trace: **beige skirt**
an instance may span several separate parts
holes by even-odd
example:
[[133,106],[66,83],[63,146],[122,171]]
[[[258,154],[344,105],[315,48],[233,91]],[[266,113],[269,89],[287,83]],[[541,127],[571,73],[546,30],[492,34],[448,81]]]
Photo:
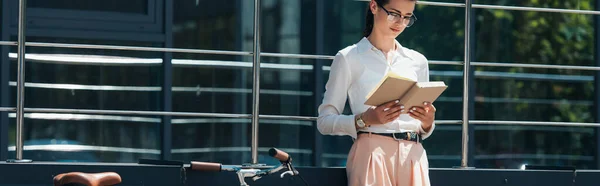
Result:
[[426,153],[422,144],[410,141],[400,140],[396,140],[390,137],[373,134],[360,134],[350,150],[346,168],[349,186],[430,186],[429,175],[429,166]]

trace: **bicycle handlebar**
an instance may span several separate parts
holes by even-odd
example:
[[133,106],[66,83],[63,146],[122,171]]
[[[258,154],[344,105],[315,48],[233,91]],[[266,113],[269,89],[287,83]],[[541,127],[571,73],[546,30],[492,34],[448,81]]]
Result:
[[269,155],[277,159],[282,162],[287,163],[289,163],[291,160],[291,158],[288,153],[287,153],[276,148],[271,148],[269,151]]
[[[298,171],[294,169],[291,163],[292,159],[289,154],[276,148],[270,148],[269,151],[269,155],[278,160],[282,163],[280,165],[275,167],[271,166],[266,166],[261,164],[255,165],[223,165],[220,163],[205,162],[191,161],[191,166],[189,167],[193,170],[202,171],[218,172],[223,171],[232,171],[237,173],[239,181],[243,186],[248,186],[244,180],[245,177],[250,177],[255,181],[263,176],[275,173],[285,169],[288,170],[283,173],[279,176],[282,178],[286,175],[290,175],[294,176],[299,175]],[[304,179],[302,180],[308,185]]]
[[200,162],[192,161],[191,164],[191,169],[194,170],[203,171],[218,172],[222,170],[222,164],[218,163],[204,162]]

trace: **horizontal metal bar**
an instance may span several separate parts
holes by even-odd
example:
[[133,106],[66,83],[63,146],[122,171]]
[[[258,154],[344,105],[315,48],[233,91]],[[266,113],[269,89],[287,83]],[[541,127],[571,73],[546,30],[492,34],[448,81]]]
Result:
[[[472,8],[485,9],[490,9],[509,10],[524,11],[547,12],[562,13],[566,13],[587,14],[600,15],[600,11],[586,10],[563,9],[553,8],[526,7],[514,6],[495,5],[475,4],[471,4]],[[417,1],[417,4],[422,5],[436,6],[447,7],[466,7],[465,3],[449,3],[443,2],[421,1]],[[369,0],[359,0],[362,1],[371,1]]]
[[463,3],[451,3],[441,2],[423,1],[417,1],[417,4],[420,5],[438,6],[445,7],[465,7],[467,6]]
[[[173,87],[172,90],[174,92],[191,92],[200,93],[204,92],[223,93],[251,93],[252,91],[251,89],[243,88],[228,88],[208,87]],[[310,91],[292,90],[283,90],[263,89],[259,89],[261,90],[260,94],[282,95],[293,96],[311,96],[314,94]]]
[[[124,115],[142,115],[165,116],[201,117],[233,118],[244,118],[248,119],[251,118],[251,114],[236,114],[214,113],[201,113],[179,112],[144,111],[99,110],[81,109],[60,109],[38,108],[25,108],[25,112],[55,113],[92,114],[101,114]],[[566,122],[552,122],[530,121],[501,121],[479,120],[470,120],[469,124],[488,125],[528,125],[551,126],[583,127],[600,127],[600,123],[588,123]],[[266,119],[291,120],[316,121],[317,117],[301,116],[266,115],[260,115],[260,118]],[[435,124],[460,124],[462,120],[436,120]],[[0,111],[14,112],[17,109],[8,107],[0,107]]]
[[141,115],[164,116],[170,116],[193,117],[207,117],[230,118],[249,118],[252,116],[249,114],[237,114],[215,113],[202,113],[180,112],[174,112],[152,111],[142,111],[120,110],[104,110],[82,109],[67,109],[45,108],[25,108],[24,111],[27,112],[53,113],[62,113],[85,114],[98,114],[121,115]]
[[[47,145],[25,145],[24,148],[25,151],[35,151],[33,150],[42,151],[70,151],[68,152],[77,151],[95,151],[110,152],[130,153],[153,154],[160,154],[160,150],[154,149],[147,149],[131,148],[119,147],[97,146],[86,145],[68,144],[49,144]],[[9,146],[8,149],[10,151],[15,151],[15,146]]]
[[[86,90],[109,91],[125,91],[148,92],[154,92],[161,91],[163,87],[157,86],[124,86],[102,85],[91,85],[69,84],[38,83],[25,83],[25,87],[30,88],[38,88],[51,89],[58,90],[56,89],[69,90]],[[201,93],[205,92],[220,93],[251,93],[251,89],[239,88],[230,88],[208,87],[172,87],[172,92],[190,92]],[[265,89],[261,89],[261,94],[281,95],[294,96],[312,96],[312,91],[288,90],[281,90]],[[9,84],[11,86],[16,86],[16,82],[11,81]]]
[[[88,114],[102,114],[125,115],[142,115],[165,116],[172,116],[195,117],[207,117],[230,118],[251,118],[251,114],[237,114],[215,113],[202,113],[180,112],[173,112],[151,111],[136,111],[114,110],[102,110],[80,109],[61,109],[39,108],[25,108],[25,112],[31,112],[54,113],[65,113]],[[316,121],[317,117],[300,116],[266,115],[260,115],[260,119],[269,119],[292,120]]]
[[[109,115],[82,114],[60,113],[25,113],[24,116],[29,119],[57,120],[80,121],[92,120],[101,121],[119,121],[134,122],[157,123],[161,123],[161,119],[157,117],[121,116]],[[171,119],[171,123],[176,124],[219,123],[250,123],[250,119],[240,118],[194,118],[190,119]],[[267,124],[289,125],[296,126],[313,126],[313,121],[279,120],[267,119],[262,119],[260,123]],[[16,113],[12,112],[13,113],[9,113],[9,118],[16,118]]]
[[[593,160],[593,156],[568,155],[541,154],[495,154],[491,155],[475,155],[475,159],[489,160],[490,159],[574,159],[578,160],[591,161]],[[428,159],[441,160],[460,160],[461,157],[458,155],[428,155]],[[323,156],[325,158],[334,158],[343,159],[347,158],[347,154],[342,154],[324,153]]]
[[86,49],[97,49],[120,50],[140,51],[157,52],[166,52],[187,53],[206,54],[229,55],[233,55],[248,56],[252,55],[252,52],[234,51],[212,50],[191,49],[171,48],[147,47],[126,46],[106,45],[101,45],[79,44],[54,43],[31,42],[27,42],[25,46],[44,47],[71,48]]
[[[171,123],[174,124],[181,125],[194,124],[217,123],[235,123],[244,124],[249,123],[252,121],[250,119],[230,118],[191,118],[189,119],[171,119]],[[313,126],[313,125],[312,121],[305,121],[283,120],[277,120],[261,119],[261,124],[276,124],[281,125],[304,126]]]
[[[428,157],[431,161],[431,159],[436,160],[459,160],[462,158],[458,155],[428,155]],[[327,153],[323,153],[322,157],[325,158],[331,158],[346,159],[348,154],[341,154]]]
[[562,65],[555,65],[537,64],[533,64],[513,63],[507,63],[487,62],[471,62],[472,66],[481,66],[502,67],[510,67],[531,68],[537,68],[556,69],[560,69],[581,70],[592,70],[596,71],[600,70],[600,67],[588,66],[582,66]]
[[0,112],[16,112],[16,108],[14,107],[0,107]]
[[310,121],[316,121],[317,119],[317,117],[301,116],[293,116],[275,115],[260,115],[260,118],[263,119],[271,119],[288,120],[293,120]]
[[[93,121],[91,120],[100,121],[115,121],[134,122],[157,123],[161,123],[161,119],[157,117],[141,117],[123,116],[101,115],[84,114],[56,113],[25,113],[23,117],[30,119],[56,120],[80,121]],[[16,113],[9,113],[9,118],[16,118]]]
[[[180,67],[192,67],[199,66],[222,67],[233,67],[252,68],[252,62],[236,61],[210,60],[201,60],[179,59],[173,59],[172,62],[173,66]],[[260,63],[261,69],[266,69],[289,70],[312,70],[314,65],[302,64],[289,64],[267,63]]]
[[[54,114],[50,115],[41,113],[28,113],[24,115],[28,118],[36,119],[49,119],[72,120],[102,120],[123,121],[146,122],[156,123],[160,122],[160,119],[154,118],[126,117],[90,115],[78,114]],[[291,120],[310,121],[314,121],[318,118],[314,117],[298,116],[262,115],[260,117],[264,119],[275,119],[271,123],[275,122],[279,120]],[[219,122],[215,120],[198,120],[178,119],[174,119],[172,123],[192,123],[196,122],[198,123]],[[574,126],[573,123],[551,122],[536,122],[535,125],[551,126],[553,125],[570,126]],[[461,120],[437,120],[436,124],[450,125],[454,125],[461,124]],[[492,124],[498,125],[501,124],[506,124],[506,121],[483,121],[486,122],[496,122]],[[249,122],[244,120],[239,120],[233,121],[225,120],[227,121],[218,121],[220,122]],[[531,122],[522,122],[516,121],[521,125],[532,125]],[[472,124],[482,124],[482,121],[473,121]],[[301,125],[310,126],[310,123],[306,124],[302,124],[298,123],[292,125]],[[8,116],[14,119],[14,112]],[[584,126],[589,126],[591,123],[584,123]],[[595,126],[600,124],[592,124],[590,125]],[[515,123],[512,121],[508,123]],[[281,122],[276,124],[282,124]],[[574,123],[576,124],[582,124],[580,123]]]
[[524,98],[516,98],[494,97],[486,97],[480,96],[482,97],[476,97],[475,100],[476,102],[487,103],[501,103],[505,104],[510,103],[515,103],[538,104],[543,104],[556,105],[561,104],[576,105],[593,106],[594,103],[593,100],[569,100],[562,98],[564,99],[546,99]]
[[[173,48],[146,47],[127,46],[105,45],[76,44],[56,43],[29,42],[28,42],[26,44],[27,46],[44,47],[70,48],[89,49],[99,49],[122,50],[142,51],[157,52],[166,52],[189,53],[206,54],[229,55],[234,55],[251,56],[253,52],[234,51],[212,50],[191,49]],[[300,58],[313,59],[333,59],[335,56],[319,55],[293,54],[277,53],[261,53],[261,56],[270,57]]]
[[[128,50],[139,51],[173,52],[206,54],[229,55],[252,55],[252,52],[233,51],[211,50],[188,49],[168,48],[146,47],[123,46],[103,45],[72,44],[56,43],[50,43],[28,42],[28,46],[48,47],[71,48],[94,49]],[[477,62],[471,62],[471,65],[476,66],[485,66],[508,67],[535,68],[560,69],[585,70],[591,70],[600,71],[600,67],[586,66],[555,65],[535,64],[511,63]],[[321,59],[332,60],[335,56],[321,55],[289,54],[282,53],[261,53],[261,56],[270,57],[300,58],[307,59]],[[461,61],[430,60],[429,63],[436,65],[463,65],[463,61]],[[14,42],[3,42],[6,44],[17,44]],[[186,60],[180,60],[183,65]]]
[[[100,65],[105,66],[109,65],[122,66],[157,66],[162,65],[163,59],[159,58],[137,58],[133,57],[92,55],[61,54],[35,54],[29,53],[25,55],[26,62],[34,62],[52,64],[84,65]],[[9,59],[17,59],[17,53],[9,53]]]
[[[31,54],[26,54],[27,62],[36,62],[54,64],[85,65],[97,65],[134,66],[154,66],[162,64],[162,59],[158,58],[139,58],[116,56],[94,56],[72,55],[37,54]],[[241,67],[252,68],[252,62],[236,61],[210,60],[176,59],[173,59],[172,62],[173,66],[184,67],[188,66],[195,67],[193,66],[230,67]],[[261,68],[270,69],[308,70],[312,70],[314,65],[306,64],[290,64],[268,63],[261,63]],[[292,54],[276,54],[272,53],[268,56],[314,59],[324,59],[331,60],[335,56],[310,55]],[[428,63],[438,65],[462,65],[462,62],[437,60],[432,60]],[[17,59],[17,53],[9,53],[9,58],[13,59]]]
[[[171,116],[194,117],[207,117],[230,118],[251,118],[251,114],[237,114],[215,113],[202,113],[180,112],[173,112],[151,111],[136,111],[114,110],[102,110],[80,109],[65,109],[43,108],[25,108],[25,112],[55,113],[62,113],[85,114],[100,114],[123,115],[142,115],[165,116]],[[317,117],[299,116],[291,116],[269,115],[261,115],[258,117],[265,119],[293,120],[316,121]]]
[[[51,89],[58,90],[56,89],[71,90],[84,90],[107,91],[131,91],[152,92],[157,92],[163,89],[159,86],[124,86],[102,85],[92,85],[70,84],[48,83],[32,83],[26,82],[24,87],[31,88],[36,88]],[[10,81],[8,86],[16,86],[18,82]],[[198,91],[202,91],[200,88]]]
[[[444,7],[465,7],[465,4],[463,3],[451,3],[441,2],[423,1],[417,1],[416,3],[419,5],[439,6]],[[369,2],[371,0],[356,0],[359,1]]]
[[462,121],[460,120],[436,120],[435,122],[436,126],[437,124],[441,124],[448,125],[455,124],[457,125],[462,123]]
[[478,120],[472,120],[468,123],[472,124],[483,125],[527,125],[548,126],[554,126],[575,127],[600,127],[600,123],[589,123],[567,122],[552,122],[530,121],[500,121]]
[[580,82],[589,82],[594,81],[594,76],[569,75],[553,74],[547,74],[525,73],[516,73],[504,72],[482,71],[475,71],[475,77],[480,78],[501,78],[519,80],[547,80],[555,82],[561,81]]
[[[209,147],[205,148],[192,148],[174,149],[170,152],[175,153],[200,153],[221,152],[250,152],[251,148],[249,147]],[[313,150],[309,149],[285,148],[281,148],[281,150],[287,153],[309,154],[311,154]],[[258,151],[264,152],[268,152],[270,148],[266,147],[260,147],[259,146]]]
[[495,5],[494,5],[473,4],[471,8],[486,9],[492,9],[505,10],[526,11],[543,12],[562,13],[566,13],[585,14],[596,15],[600,15],[600,11],[584,10],[565,9],[551,8],[526,7],[513,6]]
[[[565,132],[565,129],[561,127],[549,126],[527,125],[521,125],[517,126],[513,125],[477,125],[477,131],[497,131],[495,132],[502,131],[523,131],[530,130],[538,132]],[[586,127],[574,127],[576,128],[571,128],[567,131],[573,133],[583,133],[591,135],[595,135],[595,130],[594,128]]]
[[[164,116],[171,116],[194,117],[206,117],[229,118],[243,118],[247,119],[251,118],[251,114],[237,114],[215,113],[202,113],[180,112],[173,112],[151,111],[141,111],[119,110],[103,110],[81,109],[67,109],[45,108],[25,108],[25,112],[53,113],[60,113],[83,114],[98,114],[121,115],[141,115]],[[289,120],[310,121],[316,121],[318,117],[304,116],[297,116],[275,115],[260,115],[261,119]],[[435,124],[458,124],[461,122],[457,120],[438,120]],[[13,111],[14,113],[15,108],[1,108],[7,111]]]
[[429,60],[429,64],[440,65],[455,65],[459,66],[464,64],[463,63],[462,61],[451,61],[435,60]]
[[264,53],[260,52],[261,56],[268,57],[273,57],[290,58],[294,58],[313,59],[320,59],[333,60],[335,56],[323,55],[314,55],[296,54],[277,53]]
[[16,41],[15,42],[11,41],[0,41],[0,45],[3,45],[16,46],[18,45]]
[[[27,54],[26,58],[30,62],[39,62],[55,64],[74,64],[97,65],[158,65],[162,64],[162,59],[135,58],[111,56],[101,57],[85,56],[72,55],[74,56],[59,56],[43,54]],[[472,66],[512,67],[533,68],[562,69],[585,70],[600,70],[600,67],[588,66],[557,65],[537,64],[509,63],[499,62],[471,62]],[[205,60],[174,59],[172,62],[174,66],[213,66],[236,67],[243,67],[252,68],[252,62],[235,61]],[[313,65],[293,64],[261,63],[261,68],[283,69],[298,70],[312,70]],[[335,56],[306,55],[296,54],[280,54],[270,53],[269,56],[314,59],[329,59]],[[463,65],[463,62],[459,61],[431,60],[430,59],[429,64],[440,65]],[[17,56],[17,53],[9,53],[9,57],[14,60]]]
[[563,159],[573,160],[594,161],[594,156],[571,155],[567,155],[547,154],[491,154],[489,155],[477,155],[476,154],[475,159],[493,160],[502,159],[546,159],[565,160]]
[[[43,145],[28,145],[24,146],[24,150],[29,151],[67,151],[71,152],[76,151],[90,151],[113,152],[129,153],[152,154],[160,154],[160,150],[156,149],[127,148],[123,147],[97,146],[88,145],[67,144],[47,144]],[[208,147],[206,148],[194,148],[172,149],[172,153],[203,153],[226,152],[241,152],[250,151],[250,147]],[[281,148],[281,150],[287,153],[306,154],[311,154],[312,150],[308,149],[286,148]],[[270,148],[264,147],[257,149],[262,152],[268,152]],[[10,151],[15,151],[15,146],[9,146],[8,149]]]

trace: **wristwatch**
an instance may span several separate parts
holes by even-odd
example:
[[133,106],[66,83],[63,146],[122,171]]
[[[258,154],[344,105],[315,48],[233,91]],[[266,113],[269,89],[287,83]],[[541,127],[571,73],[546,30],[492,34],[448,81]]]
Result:
[[366,124],[362,118],[362,114],[361,113],[357,119],[356,118],[356,123],[359,128],[365,128],[366,126]]

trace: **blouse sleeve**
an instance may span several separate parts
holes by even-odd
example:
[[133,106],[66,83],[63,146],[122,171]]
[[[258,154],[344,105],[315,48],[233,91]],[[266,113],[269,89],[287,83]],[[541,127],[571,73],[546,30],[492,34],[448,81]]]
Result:
[[318,108],[318,112],[317,127],[320,133],[326,135],[348,135],[356,139],[357,137],[357,132],[355,126],[354,115],[342,115],[348,95],[348,91],[351,84],[351,73],[349,65],[342,54],[337,53],[332,63],[329,78],[326,84],[323,100],[321,104]]

